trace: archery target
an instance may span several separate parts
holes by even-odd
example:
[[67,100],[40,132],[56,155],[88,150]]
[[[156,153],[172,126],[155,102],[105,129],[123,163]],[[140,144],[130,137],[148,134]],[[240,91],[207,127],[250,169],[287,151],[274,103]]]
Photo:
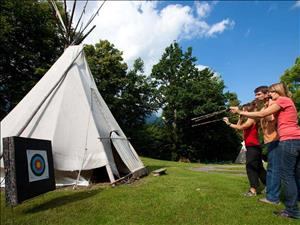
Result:
[[46,151],[36,150],[27,150],[28,173],[29,177],[29,182],[37,181],[47,179],[49,178],[49,174],[48,163],[47,153]]

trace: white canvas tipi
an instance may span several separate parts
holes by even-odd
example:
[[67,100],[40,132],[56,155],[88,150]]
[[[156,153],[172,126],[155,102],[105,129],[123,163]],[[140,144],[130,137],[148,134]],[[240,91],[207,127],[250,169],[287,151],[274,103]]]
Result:
[[[32,89],[20,102],[1,122],[1,141],[3,137],[14,136],[51,140],[52,146],[54,165],[56,172],[56,182],[63,184],[74,181],[67,179],[62,179],[67,173],[71,175],[71,171],[76,171],[75,174],[87,172],[92,169],[102,167],[106,168],[107,173],[112,183],[122,175],[137,173],[143,175],[146,171],[144,166],[140,159],[116,121],[105,102],[98,91],[86,60],[83,50],[83,45],[68,47],[63,54],[36,85]],[[1,177],[3,177],[3,159],[1,159]],[[1,143],[1,155],[3,151]]]

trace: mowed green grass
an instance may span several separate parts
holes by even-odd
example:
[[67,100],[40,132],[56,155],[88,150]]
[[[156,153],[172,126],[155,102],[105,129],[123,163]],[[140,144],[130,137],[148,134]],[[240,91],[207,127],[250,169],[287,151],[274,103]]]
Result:
[[240,170],[241,173],[194,171],[190,169],[206,166],[202,164],[180,163],[143,158],[144,163],[151,170],[163,167],[167,167],[167,175],[155,177],[151,174],[131,184],[119,185],[113,188],[109,185],[95,185],[89,188],[82,188],[75,190],[68,188],[59,189],[27,201],[14,208],[6,207],[4,193],[1,193],[1,225],[14,224],[27,225],[53,225],[57,224],[74,225],[93,225],[106,224],[117,225],[121,224],[128,225],[140,225],[144,224],[171,225],[227,224],[231,225],[256,224],[262,225],[293,224],[300,224],[299,221],[275,217],[272,212],[283,208],[283,206],[266,205],[257,201],[261,196],[247,198],[242,195],[248,188],[247,176],[241,175],[244,171],[244,166],[237,166],[231,169]]

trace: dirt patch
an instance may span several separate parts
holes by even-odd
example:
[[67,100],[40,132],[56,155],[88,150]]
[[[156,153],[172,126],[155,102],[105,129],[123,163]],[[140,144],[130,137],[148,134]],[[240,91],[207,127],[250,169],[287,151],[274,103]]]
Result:
[[202,166],[204,167],[192,168],[190,169],[194,171],[205,172],[222,173],[226,173],[236,175],[244,176],[246,175],[246,171],[245,171],[244,167],[232,166]]

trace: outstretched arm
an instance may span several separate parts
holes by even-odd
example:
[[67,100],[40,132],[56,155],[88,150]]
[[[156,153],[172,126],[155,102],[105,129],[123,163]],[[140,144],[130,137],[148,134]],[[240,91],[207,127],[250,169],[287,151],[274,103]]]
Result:
[[[274,121],[275,119],[274,115],[272,114],[273,115],[266,116],[264,119],[267,121]],[[270,105],[275,104],[275,102],[270,99],[269,98],[268,106],[272,106]]]
[[237,125],[241,125],[242,123],[242,119],[240,115],[239,114],[239,118],[237,122]]
[[275,104],[270,105],[269,107],[263,110],[254,112],[250,112],[242,111],[237,107],[230,107],[231,112],[233,113],[237,113],[237,114],[245,116],[249,118],[262,118],[273,114],[281,110],[280,106],[275,103]]
[[240,130],[244,130],[250,127],[255,123],[254,119],[248,118],[246,122],[242,124],[234,124],[230,123],[227,117],[224,117],[223,120],[226,124],[232,128]]

